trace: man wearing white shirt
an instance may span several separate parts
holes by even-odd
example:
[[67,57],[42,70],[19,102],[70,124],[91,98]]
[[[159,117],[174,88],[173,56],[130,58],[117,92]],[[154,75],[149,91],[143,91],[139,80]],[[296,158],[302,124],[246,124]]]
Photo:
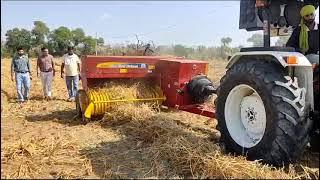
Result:
[[79,79],[80,67],[80,61],[79,57],[75,54],[74,55],[73,47],[68,47],[68,53],[63,56],[63,61],[61,67],[61,78],[63,78],[63,74],[65,73],[67,89],[68,89],[69,98],[68,101],[74,101],[78,90]]

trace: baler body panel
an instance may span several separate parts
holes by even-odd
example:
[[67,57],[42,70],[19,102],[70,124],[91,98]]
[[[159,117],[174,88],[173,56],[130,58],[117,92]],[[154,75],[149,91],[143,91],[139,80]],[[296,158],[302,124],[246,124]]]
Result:
[[205,74],[206,64],[208,63],[201,61],[190,60],[184,59],[162,59],[157,63],[156,68],[156,74],[159,74],[161,78],[161,87],[167,99],[164,103],[164,105],[171,107],[187,105],[192,103],[190,98],[187,93],[179,94],[177,90],[182,90],[183,92],[187,92],[185,88],[186,84],[195,76],[199,74]]
[[[155,85],[160,87],[166,98],[162,105],[173,107],[187,111],[199,114],[203,112],[200,106],[195,104],[188,93],[187,86],[188,82],[195,76],[202,74],[207,74],[208,63],[203,61],[185,59],[181,58],[162,56],[84,56],[82,59],[82,66],[81,70],[82,84],[84,91],[95,87],[97,83],[101,83],[105,81],[119,79],[137,79],[150,80]],[[213,109],[210,111],[205,111],[204,116],[214,117],[214,113]]]

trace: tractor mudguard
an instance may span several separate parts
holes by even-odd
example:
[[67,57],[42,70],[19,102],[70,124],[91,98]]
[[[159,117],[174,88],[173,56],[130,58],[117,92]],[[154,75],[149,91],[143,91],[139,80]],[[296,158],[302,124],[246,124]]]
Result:
[[[292,66],[302,66],[309,67],[311,68],[312,66],[308,59],[302,54],[298,52],[289,52],[271,51],[253,51],[249,52],[239,52],[235,54],[231,57],[226,69],[229,69],[232,65],[240,60],[244,59],[248,59],[267,60],[273,61],[277,63],[280,63],[283,67]],[[286,60],[287,57],[290,57],[293,56],[297,58],[297,63],[293,64],[288,64]]]
[[[229,60],[229,62],[226,68],[229,69],[235,64],[241,61],[251,60],[262,61],[269,61],[282,66],[284,68],[290,67],[294,67],[294,76],[297,77],[299,85],[306,89],[306,103],[310,103],[312,111],[314,108],[314,104],[313,81],[313,72],[312,65],[306,57],[302,54],[298,52],[275,51],[269,50],[271,51],[263,51],[263,48],[258,47],[259,51],[247,51],[235,53]],[[296,57],[296,63],[289,63],[285,60],[289,57]]]

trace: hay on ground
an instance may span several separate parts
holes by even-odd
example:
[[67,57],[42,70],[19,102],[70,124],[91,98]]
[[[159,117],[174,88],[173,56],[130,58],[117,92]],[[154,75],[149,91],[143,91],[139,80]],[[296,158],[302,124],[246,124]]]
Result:
[[304,171],[296,171],[296,166],[290,165],[289,169],[281,168],[277,168],[263,164],[258,161],[248,161],[244,156],[235,156],[227,154],[223,151],[217,141],[212,141],[213,138],[209,138],[201,135],[197,136],[193,127],[187,129],[183,128],[173,119],[169,117],[164,113],[154,111],[152,108],[145,104],[139,105],[125,104],[116,108],[115,111],[109,113],[108,117],[114,117],[111,119],[106,119],[111,124],[116,124],[115,122],[121,121],[125,119],[128,124],[127,131],[136,141],[144,143],[148,153],[146,155],[153,160],[150,171],[154,173],[159,173],[164,166],[169,166],[176,175],[181,178],[234,178],[285,179],[292,178],[296,179],[315,178],[319,178],[319,170],[301,166]]

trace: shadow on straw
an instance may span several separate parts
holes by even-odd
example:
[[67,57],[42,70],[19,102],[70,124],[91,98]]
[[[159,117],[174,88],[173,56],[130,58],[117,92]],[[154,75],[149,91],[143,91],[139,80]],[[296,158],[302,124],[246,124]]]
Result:
[[[41,96],[38,95],[30,97],[30,100],[42,101],[45,100],[44,96]],[[59,101],[66,101],[67,103],[67,100],[65,99],[54,97],[52,97],[52,100]]]
[[1,93],[3,93],[6,97],[8,101],[12,99],[14,99],[14,97],[13,97],[6,91],[2,89],[1,88]]
[[44,121],[52,121],[56,122],[70,126],[74,126],[83,125],[81,121],[77,118],[77,115],[76,110],[63,110],[61,111],[54,111],[49,114],[42,114],[32,115],[28,115],[25,117],[27,121],[31,122]]

